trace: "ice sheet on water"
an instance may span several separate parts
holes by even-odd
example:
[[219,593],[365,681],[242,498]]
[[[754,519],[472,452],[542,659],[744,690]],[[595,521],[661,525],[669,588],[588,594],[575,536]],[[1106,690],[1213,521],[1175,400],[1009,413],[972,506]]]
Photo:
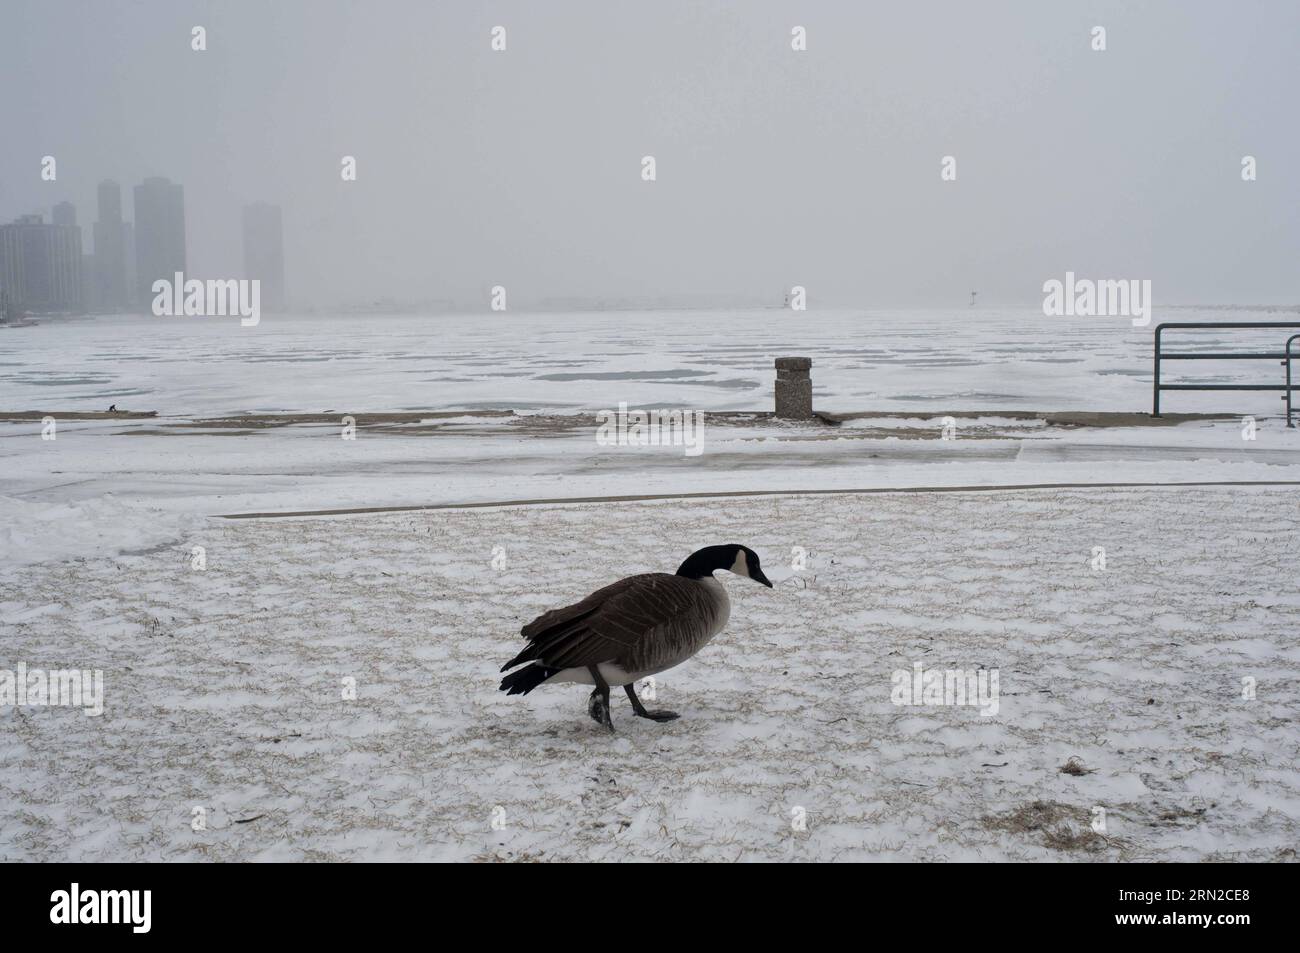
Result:
[[[346,405],[350,411],[385,411],[400,407],[523,407],[546,409],[659,406],[669,399],[705,410],[769,408],[775,356],[812,356],[818,407],[833,411],[892,409],[926,404],[947,410],[991,408],[1141,410],[1149,406],[1152,329],[1133,327],[1128,319],[1046,317],[1038,309],[953,311],[817,311],[799,315],[798,332],[792,333],[790,311],[768,310],[728,313],[652,312],[630,315],[594,312],[566,314],[268,316],[254,329],[210,319],[106,316],[77,320],[45,319],[33,327],[12,330],[6,339],[15,367],[0,375],[0,408],[102,409],[126,391],[134,408],[191,416],[244,412],[256,407],[305,412]],[[1257,379],[1262,372],[1255,362],[1169,367],[1167,371],[1224,374],[1224,380]],[[1177,320],[1260,320],[1255,312],[1187,310],[1160,316]],[[1197,410],[1224,403],[1221,396],[1184,393],[1167,397],[1170,410]],[[1232,398],[1243,413],[1276,412],[1274,395],[1248,394]],[[69,374],[69,369],[94,367],[95,374]],[[864,385],[874,397],[863,404]]]

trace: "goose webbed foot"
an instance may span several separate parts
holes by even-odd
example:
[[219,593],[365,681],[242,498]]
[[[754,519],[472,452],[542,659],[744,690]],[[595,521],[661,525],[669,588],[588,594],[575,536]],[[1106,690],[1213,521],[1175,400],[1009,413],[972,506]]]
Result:
[[646,718],[658,722],[670,721],[680,717],[678,713],[663,709],[649,710],[645,708],[636,694],[632,684],[628,683],[624,686],[625,690],[634,709],[635,716]]
[[657,722],[664,722],[674,720],[680,717],[678,713],[674,711],[663,709],[656,709],[654,710],[648,710],[643,713],[637,713],[640,717],[644,717]]

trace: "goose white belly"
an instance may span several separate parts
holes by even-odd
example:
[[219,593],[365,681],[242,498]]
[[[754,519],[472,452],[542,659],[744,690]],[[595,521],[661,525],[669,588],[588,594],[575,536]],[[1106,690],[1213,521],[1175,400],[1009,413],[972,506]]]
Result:
[[[609,686],[618,687],[670,669],[694,656],[724,628],[729,618],[730,604],[724,585],[711,576],[698,581],[708,590],[715,604],[715,616],[707,631],[694,643],[677,656],[656,667],[641,671],[629,672],[613,662],[601,662],[597,666],[601,676]],[[594,685],[595,681],[587,667],[564,669],[547,679],[547,683],[569,683]]]

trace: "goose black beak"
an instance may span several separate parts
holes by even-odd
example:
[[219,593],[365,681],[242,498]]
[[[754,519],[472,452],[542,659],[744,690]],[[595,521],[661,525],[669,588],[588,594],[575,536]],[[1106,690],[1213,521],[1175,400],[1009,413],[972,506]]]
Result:
[[764,585],[769,588],[774,588],[773,583],[763,574],[761,570],[757,570],[751,577],[756,581]]

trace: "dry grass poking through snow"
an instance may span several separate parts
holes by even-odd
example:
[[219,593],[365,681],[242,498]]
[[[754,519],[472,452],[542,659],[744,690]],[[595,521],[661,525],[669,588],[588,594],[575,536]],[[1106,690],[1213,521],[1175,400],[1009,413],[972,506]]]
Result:
[[[0,666],[103,668],[107,710],[100,719],[57,708],[0,712],[0,859],[967,859],[1287,859],[1300,836],[1300,614],[1297,494],[1284,490],[1179,489],[777,498],[418,513],[359,518],[212,523],[181,545],[140,555],[9,571],[0,576]],[[660,676],[658,705],[681,711],[682,720],[662,725],[632,718],[625,699],[616,698],[613,738],[585,717],[585,688],[552,686],[520,700],[496,692],[497,667],[516,650],[522,623],[626,573],[672,569],[696,546],[727,540],[753,545],[774,569],[799,545],[809,550],[809,570],[771,590],[728,578],[734,609],[728,630],[693,662]],[[994,718],[969,707],[895,707],[890,674],[920,661],[928,668],[999,669],[1001,698]],[[189,569],[189,546],[207,547],[207,571]],[[1107,571],[1091,569],[1092,547],[1106,547]],[[358,700],[341,700],[343,678],[356,678]],[[193,808],[207,809],[207,830],[191,830]],[[1104,834],[1090,828],[1098,806],[1107,814]],[[1242,698],[1245,676],[1257,679],[1257,698]],[[795,808],[806,811],[806,831],[791,829]],[[493,547],[504,547],[506,568],[492,569]]]

